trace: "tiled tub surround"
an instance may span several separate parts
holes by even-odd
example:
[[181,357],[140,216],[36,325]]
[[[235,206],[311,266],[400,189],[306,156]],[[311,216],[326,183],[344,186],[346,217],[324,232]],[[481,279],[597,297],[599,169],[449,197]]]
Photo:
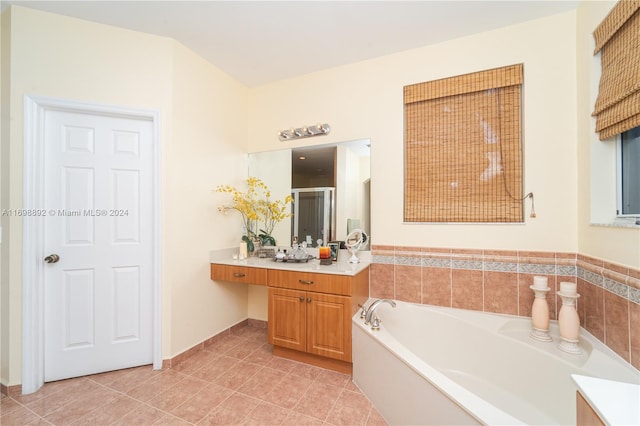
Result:
[[390,298],[410,302],[521,316],[530,316],[534,295],[529,287],[533,282],[533,275],[547,276],[551,291],[547,295],[551,320],[556,320],[562,301],[556,294],[561,281],[576,282],[581,296],[578,300],[578,311],[582,327],[588,331],[636,368],[640,370],[640,271],[579,254],[548,252],[452,249],[373,245],[372,250],[373,257],[370,272],[370,295],[374,298]]

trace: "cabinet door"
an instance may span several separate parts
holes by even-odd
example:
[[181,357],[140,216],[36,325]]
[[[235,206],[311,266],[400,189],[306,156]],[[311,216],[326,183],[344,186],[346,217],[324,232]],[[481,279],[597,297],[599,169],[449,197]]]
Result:
[[302,291],[281,289],[277,288],[269,288],[268,296],[268,340],[270,344],[301,351],[306,351],[306,346],[305,330],[306,322],[306,293]]
[[350,302],[349,297],[308,292],[307,297],[307,352],[344,361],[351,362],[351,325]]
[[580,426],[604,426],[605,424],[600,418],[593,408],[589,404],[580,393],[579,391],[576,391],[576,412],[577,410],[576,418],[577,416],[576,424]]

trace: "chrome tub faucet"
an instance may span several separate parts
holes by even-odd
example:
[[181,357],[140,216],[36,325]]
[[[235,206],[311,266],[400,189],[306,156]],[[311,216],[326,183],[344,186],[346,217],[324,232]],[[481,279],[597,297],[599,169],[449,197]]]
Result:
[[379,329],[379,325],[381,321],[379,318],[373,316],[374,312],[377,308],[379,306],[383,303],[387,303],[394,307],[397,305],[393,300],[387,299],[378,299],[373,302],[366,310],[363,307],[364,317],[365,321],[363,322],[367,325],[371,323],[373,329]]

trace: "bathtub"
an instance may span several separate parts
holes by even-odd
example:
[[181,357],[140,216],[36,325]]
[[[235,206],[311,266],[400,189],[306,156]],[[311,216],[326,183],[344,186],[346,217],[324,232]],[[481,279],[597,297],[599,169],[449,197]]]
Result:
[[559,336],[556,322],[552,322],[549,332],[554,342],[540,342],[530,338],[531,320],[527,318],[399,302],[395,308],[383,303],[375,312],[382,321],[380,330],[372,331],[357,314],[352,318],[353,340],[353,381],[391,425],[451,425],[474,424],[503,425],[525,424],[534,425],[575,425],[576,386],[570,375],[576,374],[638,384],[640,380],[639,372],[582,328],[579,346],[583,352],[578,355],[567,354],[558,349]]

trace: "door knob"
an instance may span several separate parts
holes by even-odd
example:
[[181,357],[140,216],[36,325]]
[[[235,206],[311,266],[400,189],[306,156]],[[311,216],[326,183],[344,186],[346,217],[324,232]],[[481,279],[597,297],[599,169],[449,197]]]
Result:
[[53,263],[57,263],[60,259],[59,255],[55,254],[51,254],[47,256],[44,259],[45,262],[50,264]]

